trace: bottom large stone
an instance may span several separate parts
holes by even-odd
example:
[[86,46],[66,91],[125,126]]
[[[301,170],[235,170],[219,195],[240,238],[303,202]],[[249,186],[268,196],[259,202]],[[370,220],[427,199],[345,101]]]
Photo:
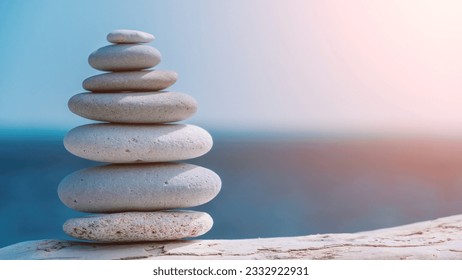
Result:
[[155,212],[129,212],[109,214],[97,215],[80,218],[74,218],[65,222],[62,229],[69,235],[76,238],[81,239],[99,242],[130,242],[151,241],[174,240],[202,235],[211,229],[213,222],[212,218],[206,213],[193,211],[159,211]]
[[[240,259],[245,260],[264,259],[268,260],[295,259],[337,259],[366,260],[393,259],[398,260],[409,259],[413,260],[422,259],[462,260],[462,252],[461,248],[462,240],[462,215],[457,215],[434,220],[396,227],[356,233],[317,234],[306,236],[270,238],[242,239],[185,240],[172,242],[154,242],[130,244],[96,244],[63,240],[40,240],[23,242],[8,246],[0,249],[0,260],[83,260],[119,260],[136,259],[169,260],[176,259],[201,260],[224,259],[231,260]],[[76,273],[81,271],[74,270],[72,275],[74,279],[84,278],[88,272],[84,271],[81,276]],[[5,264],[2,268],[2,273],[6,275]],[[412,277],[418,279],[425,279],[429,277]]]

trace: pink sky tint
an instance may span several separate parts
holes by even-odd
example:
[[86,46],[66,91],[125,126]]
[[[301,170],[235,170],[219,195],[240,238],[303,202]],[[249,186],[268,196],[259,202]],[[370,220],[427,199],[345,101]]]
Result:
[[[0,2],[0,35],[8,39],[0,48],[0,57],[3,67],[0,71],[0,127],[50,127],[69,129],[87,121],[69,112],[66,107],[67,100],[81,90],[81,81],[96,72],[86,62],[89,53],[104,45],[106,33],[115,28],[133,28],[153,33],[157,39],[151,44],[159,50],[164,58],[158,68],[178,71],[179,81],[169,89],[190,94],[199,101],[199,112],[189,121],[210,129],[229,130],[255,130],[348,133],[361,132],[395,133],[410,132],[462,134],[462,1],[457,0],[219,0],[138,1],[137,5],[123,0],[66,2],[55,0],[44,0],[39,2]],[[25,69],[34,70],[24,83]],[[64,40],[63,34],[72,34],[72,39]],[[101,18],[99,10],[106,11],[107,16]],[[84,23],[77,15],[86,14]]]
[[[358,1],[273,1],[268,13],[262,13],[254,20],[271,26],[275,46],[264,49],[277,54],[278,75],[286,85],[287,90],[278,98],[280,106],[286,106],[287,116],[295,127],[306,126],[320,129],[372,131],[404,131],[434,132],[458,129],[462,131],[462,78],[462,57],[460,53],[462,45],[462,1]],[[285,88],[282,83],[278,89]]]

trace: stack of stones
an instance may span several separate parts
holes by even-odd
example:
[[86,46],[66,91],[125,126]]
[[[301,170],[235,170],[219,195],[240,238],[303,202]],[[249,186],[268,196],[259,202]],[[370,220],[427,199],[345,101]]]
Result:
[[194,207],[208,202],[217,195],[221,187],[220,177],[212,171],[195,165],[176,162],[202,156],[212,148],[212,139],[208,132],[194,125],[169,123],[187,119],[197,111],[197,102],[191,97],[182,93],[162,91],[176,82],[178,76],[174,71],[146,70],[160,63],[161,55],[156,49],[145,44],[155,39],[151,34],[133,30],[115,30],[106,37],[112,44],[98,49],[89,56],[89,64],[96,69],[110,72],[88,78],[83,83],[83,87],[90,92],[80,93],[71,98],[68,105],[72,112],[85,118],[104,122],[85,125],[73,129],[64,137],[64,145],[69,152],[81,158],[112,164],[81,170],[67,176],[59,185],[58,194],[63,203],[74,210],[98,214],[67,220],[62,229],[72,237],[99,242],[130,242],[172,240],[202,235],[212,227],[213,220],[207,213],[174,209]]

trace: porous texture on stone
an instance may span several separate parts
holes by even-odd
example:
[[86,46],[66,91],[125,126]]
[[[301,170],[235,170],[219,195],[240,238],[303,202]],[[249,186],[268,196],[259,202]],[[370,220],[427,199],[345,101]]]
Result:
[[161,62],[161,55],[159,51],[151,46],[135,44],[122,44],[120,45],[110,45],[100,48],[92,53],[90,55],[88,59],[89,64],[95,69],[105,71],[128,71],[139,70],[153,67]]
[[68,132],[64,139],[64,145],[67,150],[78,157],[101,162],[120,163],[151,162],[161,162],[191,159],[203,155],[209,151],[213,145],[213,141],[209,133],[203,129],[193,125],[181,124],[141,125],[113,124],[101,123],[99,124],[90,124],[77,127]]
[[16,244],[0,249],[0,259],[119,259],[200,259],[204,260],[221,259],[350,259],[363,260],[370,259],[377,260],[384,259],[388,260],[395,259],[458,260],[462,259],[462,215],[457,215],[424,222],[391,228],[356,233],[328,234],[322,234],[294,237],[218,240],[198,240],[163,242],[154,242],[118,245],[114,244],[96,244],[59,240],[47,240],[29,241]]
[[78,211],[98,213],[136,211],[151,211],[167,209],[194,207],[205,203],[214,198],[220,192],[221,182],[219,176],[210,170],[199,166],[183,163],[157,163],[159,164],[115,165],[100,166],[85,169],[72,173],[63,179],[58,188],[58,193],[61,200],[68,207]]
[[148,43],[154,40],[155,38],[154,36],[148,33],[142,31],[123,29],[119,29],[111,32],[107,35],[107,40],[112,43],[120,44],[133,43]]
[[155,212],[129,212],[97,215],[79,218],[70,219],[64,223],[63,228],[64,232],[75,238],[99,242],[130,242],[151,241],[174,240],[185,238],[201,236],[212,228],[213,222],[212,218],[206,213],[193,211],[157,211]]
[[176,72],[167,70],[145,70],[141,71],[114,72],[96,75],[88,78],[83,81],[83,88],[89,91],[96,92],[132,92],[155,91],[163,90],[174,84],[177,80],[178,76]]
[[192,116],[197,110],[197,101],[192,97],[185,94],[174,92],[144,92],[142,93],[100,93],[96,94],[90,93],[81,93],[73,96],[68,103],[69,109],[74,113],[85,118],[95,120],[119,123],[161,123],[174,122],[184,120]]

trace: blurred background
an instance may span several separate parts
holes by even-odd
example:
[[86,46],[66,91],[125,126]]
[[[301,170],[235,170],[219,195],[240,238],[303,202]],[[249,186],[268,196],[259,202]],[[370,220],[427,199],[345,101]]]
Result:
[[462,112],[461,108],[462,72],[462,2],[455,0],[353,0],[349,1],[333,0],[235,0],[95,1],[20,0],[0,2],[0,247],[29,239],[66,238],[60,228],[66,219],[83,215],[64,207],[57,198],[56,189],[61,179],[73,171],[98,164],[71,156],[62,145],[62,136],[73,127],[91,122],[72,114],[67,107],[67,101],[73,95],[83,91],[81,84],[84,79],[98,73],[87,64],[88,54],[107,44],[106,33],[119,28],[144,30],[157,36],[152,45],[162,53],[163,59],[157,68],[178,71],[180,80],[170,90],[188,93],[199,101],[199,112],[187,121],[207,129],[215,139],[214,149],[206,156],[190,161],[216,171],[223,179],[223,190],[214,201],[195,209],[207,211],[215,218],[214,228],[202,238],[242,238],[298,235],[333,232],[351,232],[391,226],[462,213]]

